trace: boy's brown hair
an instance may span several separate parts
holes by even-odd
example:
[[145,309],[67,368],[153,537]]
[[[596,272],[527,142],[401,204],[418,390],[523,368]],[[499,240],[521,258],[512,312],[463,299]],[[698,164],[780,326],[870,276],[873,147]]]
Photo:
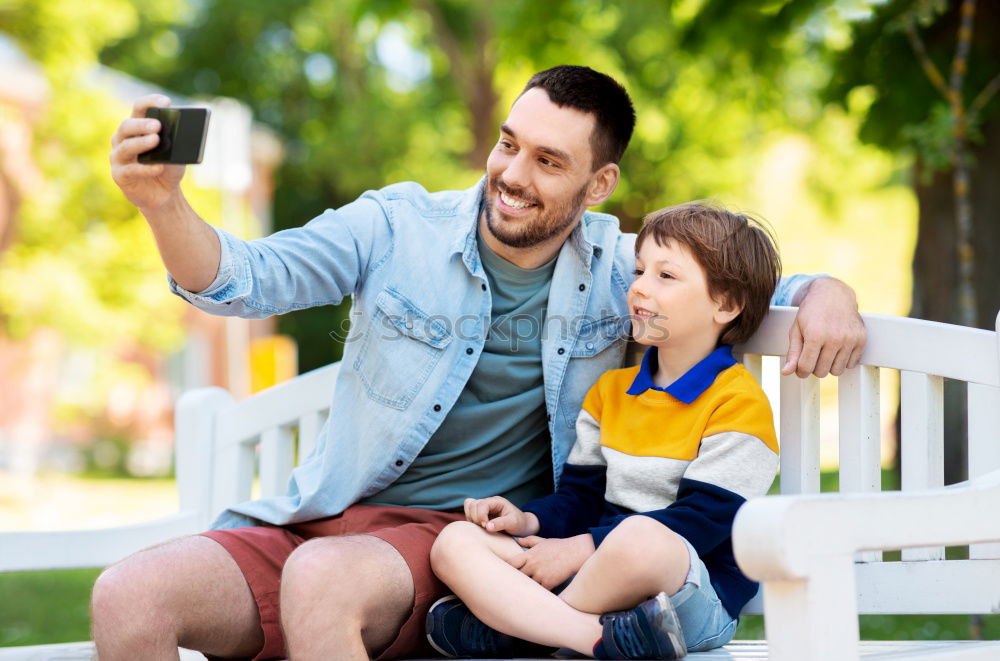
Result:
[[709,295],[716,301],[725,300],[742,307],[742,312],[722,331],[719,344],[736,344],[746,342],[758,328],[767,312],[781,272],[780,258],[771,235],[758,221],[707,202],[691,202],[652,212],[646,216],[635,245],[636,254],[647,239],[651,238],[662,246],[673,241],[686,247],[705,272]]

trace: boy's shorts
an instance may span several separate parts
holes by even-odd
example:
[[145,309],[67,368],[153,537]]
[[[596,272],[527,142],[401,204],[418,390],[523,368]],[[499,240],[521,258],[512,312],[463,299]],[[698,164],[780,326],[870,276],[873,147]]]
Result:
[[284,658],[287,654],[280,624],[279,599],[281,570],[293,550],[306,541],[314,537],[366,534],[382,539],[394,547],[404,559],[411,573],[414,585],[414,603],[411,613],[394,641],[377,657],[378,661],[410,657],[427,657],[435,654],[426,641],[424,629],[427,611],[435,601],[449,592],[431,571],[430,550],[439,532],[449,523],[465,519],[465,514],[406,507],[354,505],[338,516],[281,527],[250,527],[208,531],[201,534],[221,544],[232,556],[241,570],[254,596],[259,612],[264,644],[254,660]]
[[685,582],[679,591],[669,598],[676,612],[684,634],[685,642],[689,652],[698,652],[710,650],[726,644],[733,638],[738,623],[737,619],[732,617],[721,603],[711,583],[707,568],[691,544],[685,540],[689,553],[691,564]]

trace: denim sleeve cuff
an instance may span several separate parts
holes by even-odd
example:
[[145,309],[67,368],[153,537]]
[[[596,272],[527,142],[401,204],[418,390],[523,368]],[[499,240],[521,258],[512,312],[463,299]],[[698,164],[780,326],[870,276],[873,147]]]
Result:
[[240,240],[220,228],[212,227],[219,239],[220,245],[220,260],[216,276],[212,283],[205,289],[199,292],[190,292],[179,285],[173,277],[167,274],[168,284],[171,292],[194,304],[211,304],[228,303],[237,298],[246,295],[247,291],[243,291],[247,287],[241,287],[240,283],[245,281],[246,269],[241,267],[241,260],[237,259],[237,251],[234,243]]
[[831,277],[827,274],[821,273],[819,274],[797,274],[789,276],[784,276],[780,279],[771,301],[771,305],[780,306],[792,306],[795,297],[801,289],[819,278]]

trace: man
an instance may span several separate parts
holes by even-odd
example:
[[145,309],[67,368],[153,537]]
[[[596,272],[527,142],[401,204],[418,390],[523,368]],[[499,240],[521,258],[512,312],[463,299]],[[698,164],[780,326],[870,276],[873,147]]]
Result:
[[[111,162],[114,179],[149,222],[176,293],[209,313],[261,317],[353,296],[352,323],[330,417],[313,454],[295,471],[288,495],[240,505],[222,514],[209,532],[141,551],[101,574],[93,595],[94,635],[101,658],[174,658],[177,644],[220,657],[388,659],[425,654],[422,625],[426,610],[443,589],[429,568],[428,553],[438,530],[461,515],[463,497],[503,494],[516,504],[550,491],[574,441],[573,425],[586,391],[605,370],[623,365],[625,350],[626,291],[634,268],[634,235],[621,234],[615,217],[585,211],[609,198],[619,181],[618,163],[631,135],[635,115],[625,90],[610,78],[584,67],[563,66],[534,75],[503,123],[482,184],[468,191],[429,194],[414,183],[386,187],[298,228],[246,243],[203,222],[180,194],[181,168],[138,164],[135,156],[157,144],[157,122],[143,118],[146,107],[169,103],[159,95],[140,99],[113,139]],[[797,276],[783,281],[774,302],[801,305],[785,371],[822,376],[857,363],[865,339],[852,290],[834,279]],[[522,334],[523,321],[533,323],[534,333]],[[545,554],[544,543],[529,553]]]

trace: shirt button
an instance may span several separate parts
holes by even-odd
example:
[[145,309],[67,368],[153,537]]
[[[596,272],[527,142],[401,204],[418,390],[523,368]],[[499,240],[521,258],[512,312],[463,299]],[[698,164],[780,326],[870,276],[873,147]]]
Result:
[[485,291],[487,290],[487,286],[484,282],[481,286],[482,290]]
[[396,460],[395,465],[398,467],[400,467],[405,463],[401,460]]
[[563,355],[565,353],[565,349],[564,348],[560,348],[556,351],[559,355]]
[[433,408],[434,411],[437,412],[441,411],[441,407],[439,404],[435,404]]
[[579,291],[583,292],[586,288],[586,285],[584,284],[580,284],[579,287]]
[[586,347],[589,350],[593,350],[594,346],[594,344],[592,343],[588,343],[587,342]]
[[475,351],[471,348],[467,348],[466,350],[466,354],[468,355],[472,355],[474,352]]

